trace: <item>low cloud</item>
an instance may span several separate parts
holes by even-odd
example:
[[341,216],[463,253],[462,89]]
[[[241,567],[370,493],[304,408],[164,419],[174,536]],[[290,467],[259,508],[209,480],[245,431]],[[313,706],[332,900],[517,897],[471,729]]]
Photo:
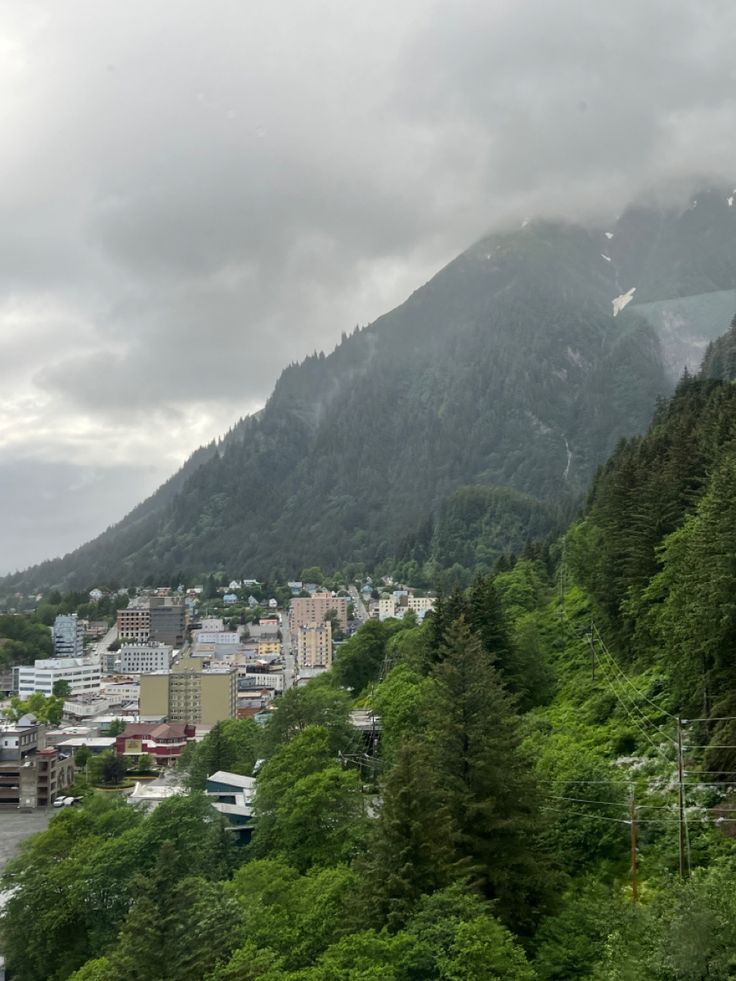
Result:
[[[98,500],[107,499],[107,511],[78,516],[60,532],[71,510],[60,491],[54,520],[35,531],[32,520],[11,550],[13,565],[58,552],[75,533],[81,541],[138,498],[140,470],[155,461],[155,479],[174,469],[190,451],[265,401],[283,365],[316,349],[331,349],[343,330],[368,322],[398,302],[483,232],[536,214],[585,220],[614,214],[642,190],[675,180],[726,178],[732,162],[736,82],[731,40],[736,30],[736,9],[724,0],[669,4],[659,0],[630,0],[602,6],[577,0],[432,3],[283,0],[278,6],[221,0],[205,5],[188,0],[81,0],[73,4],[7,5],[0,14],[0,100],[5,138],[0,216],[0,457],[20,481],[22,464],[100,468]],[[21,495],[2,513],[3,533],[30,514]]]

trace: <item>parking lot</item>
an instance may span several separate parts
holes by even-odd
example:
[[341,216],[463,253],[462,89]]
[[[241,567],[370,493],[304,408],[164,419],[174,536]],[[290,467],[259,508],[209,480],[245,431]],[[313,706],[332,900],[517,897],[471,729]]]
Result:
[[15,811],[0,811],[0,872],[6,864],[15,855],[21,842],[31,835],[46,828],[50,819],[54,812],[51,808],[41,808],[28,813],[23,813]]

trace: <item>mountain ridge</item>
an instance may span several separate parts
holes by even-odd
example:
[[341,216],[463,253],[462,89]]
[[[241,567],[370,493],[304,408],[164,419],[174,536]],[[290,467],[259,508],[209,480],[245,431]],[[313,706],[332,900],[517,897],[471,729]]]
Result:
[[[696,322],[706,298],[736,290],[736,213],[722,192],[699,193],[696,205],[663,214],[633,208],[609,231],[543,221],[480,239],[394,309],[341,341],[330,355],[316,354],[283,370],[263,411],[239,421],[221,441],[199,449],[169,481],[115,526],[68,555],[6,578],[5,586],[91,585],[95,581],[197,573],[219,567],[261,575],[317,563],[327,568],[352,564],[372,567],[396,559],[406,541],[428,519],[438,523],[444,503],[464,487],[497,488],[487,499],[494,509],[506,493],[540,505],[528,528],[553,528],[555,508],[569,509],[620,438],[646,428],[657,400],[673,388],[673,362],[666,359],[667,337],[645,306],[690,298],[692,309],[679,328],[679,361],[693,361],[704,344]],[[519,529],[509,541],[496,514],[497,541],[485,542],[483,564],[506,548],[522,546]],[[634,298],[614,317],[613,300],[635,287]]]

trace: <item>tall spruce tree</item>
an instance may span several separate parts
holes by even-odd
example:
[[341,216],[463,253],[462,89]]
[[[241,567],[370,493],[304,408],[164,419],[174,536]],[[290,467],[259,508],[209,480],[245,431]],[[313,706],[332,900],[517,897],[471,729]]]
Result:
[[428,759],[438,787],[438,804],[448,809],[453,828],[452,841],[455,861],[465,865],[470,876],[487,896],[497,899],[499,914],[522,929],[528,926],[545,892],[545,863],[536,845],[537,815],[535,785],[532,772],[519,751],[521,735],[513,698],[506,690],[489,656],[462,617],[449,628],[440,661],[433,670],[434,689],[426,707]]

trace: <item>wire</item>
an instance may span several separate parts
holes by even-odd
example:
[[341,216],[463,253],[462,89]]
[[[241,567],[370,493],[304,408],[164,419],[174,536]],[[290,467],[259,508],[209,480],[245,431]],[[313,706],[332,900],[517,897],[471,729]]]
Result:
[[689,725],[693,723],[702,722],[736,721],[736,716],[732,717],[706,717],[687,719],[682,719],[681,721],[683,725]]
[[[568,815],[608,821],[627,825],[631,825],[631,820],[627,819],[617,818],[593,813],[573,811],[561,808],[545,807],[545,810]],[[665,821],[658,819],[637,819],[637,824],[648,824],[659,825],[672,828],[676,823],[676,821],[672,822]]]
[[592,627],[597,637],[604,650],[613,661],[616,667],[628,685],[634,690],[638,697],[642,698],[654,707],[657,711],[666,715],[676,721],[677,717],[662,707],[658,705],[644,693],[639,691],[633,684],[617,663],[608,650],[597,625],[593,622]]
[[[618,801],[603,801],[594,799],[569,797],[553,795],[548,795],[547,800],[562,800],[574,802],[579,802],[604,805],[608,806],[623,807],[625,806],[624,802]],[[669,810],[675,805],[655,804],[640,804],[637,800],[636,808],[662,809]]]
[[[662,758],[669,764],[670,762],[662,751],[661,746],[658,746],[642,726],[640,721],[635,717],[619,693],[610,677],[607,673],[604,661],[598,661],[606,674],[606,679],[613,692],[627,713],[630,719],[638,728],[645,738]],[[653,724],[649,720],[644,717],[649,724]],[[662,736],[664,734],[657,730]]]

